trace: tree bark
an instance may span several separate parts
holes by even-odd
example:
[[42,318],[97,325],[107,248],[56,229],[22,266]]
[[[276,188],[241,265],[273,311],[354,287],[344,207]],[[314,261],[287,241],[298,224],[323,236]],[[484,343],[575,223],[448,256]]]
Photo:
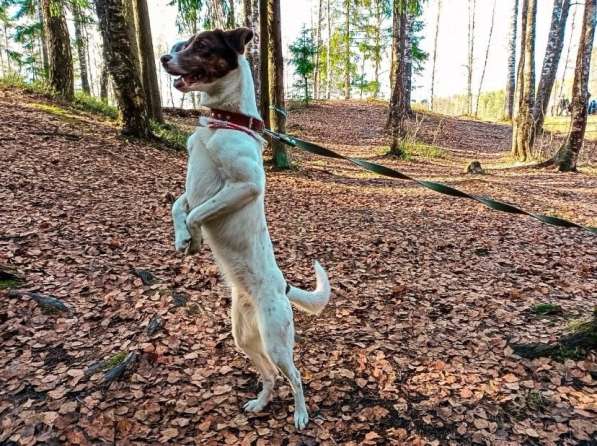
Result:
[[326,54],[326,99],[330,100],[331,96],[331,46],[332,30],[331,26],[332,22],[330,0],[326,0],[327,31]]
[[543,129],[544,120],[548,107],[557,72],[559,62],[563,48],[566,24],[570,7],[571,0],[554,0],[551,23],[546,51],[543,62],[540,80],[538,85],[534,110],[535,130],[536,134],[540,134]]
[[315,57],[314,80],[314,98],[319,100],[320,96],[320,58],[321,38],[322,20],[322,16],[323,0],[319,0],[318,7],[318,13],[315,44],[316,44],[317,49]]
[[[38,21],[42,24],[40,32],[40,43],[42,51],[42,59],[43,77],[47,79],[49,72],[49,58],[48,53],[46,33],[43,24],[43,14],[41,2],[38,2],[37,7],[37,15]],[[7,55],[7,65],[10,61]],[[8,41],[7,43],[6,52],[8,49]],[[6,31],[6,24],[4,30]]]
[[413,30],[415,15],[411,13],[407,13],[406,22],[406,29],[404,57],[405,64],[403,76],[405,77],[404,82],[404,91],[405,97],[404,101],[406,109],[406,113],[409,117],[413,115],[411,104],[412,81],[413,63],[412,51],[413,45]]
[[253,30],[254,32],[254,37],[248,45],[246,49],[246,56],[252,72],[256,95],[256,102],[260,104],[260,57],[259,53],[260,43],[259,20],[259,5],[257,0],[243,0],[244,22],[244,26]]
[[556,105],[558,108],[560,102],[563,97],[563,92],[567,70],[570,63],[570,57],[572,45],[573,37],[575,29],[576,19],[578,8],[576,8],[572,18],[570,29],[570,35],[567,50],[564,68],[562,72],[562,76],[559,90],[558,95],[556,99]]
[[554,158],[554,163],[560,171],[576,171],[577,160],[583,144],[587,122],[587,110],[589,97],[588,86],[590,75],[590,67],[597,15],[597,0],[586,0],[585,5],[582,30],[578,50],[573,87],[571,129],[566,141]]
[[[279,110],[285,110],[284,91],[284,77],[283,68],[284,64],[282,50],[281,21],[280,0],[268,0],[269,5],[268,12],[268,18],[270,43],[269,64],[270,94],[271,105],[270,114],[270,120],[273,132],[285,133],[285,123],[286,119],[284,114],[279,112]],[[285,145],[278,141],[272,141],[272,150],[274,165],[279,169],[288,169],[291,165],[290,155]]]
[[513,126],[512,155],[516,160],[525,161],[531,158],[535,137],[533,113],[535,92],[535,40],[537,0],[523,0],[522,13],[522,27],[521,52],[518,71],[517,90],[518,110]]
[[345,12],[345,38],[344,61],[345,66],[344,89],[344,99],[346,100],[350,99],[351,90],[350,61],[351,54],[350,43],[351,43],[350,32],[351,0],[344,0]]
[[473,99],[472,86],[474,56],[474,49],[475,29],[476,23],[475,19],[476,13],[476,0],[468,0],[468,12],[469,16],[468,27],[468,53],[467,76],[467,114],[472,115],[472,103]]
[[46,36],[48,51],[49,73],[49,82],[53,89],[61,96],[67,100],[72,100],[74,97],[74,82],[73,65],[69,35],[62,3],[58,0],[42,0],[43,25]]
[[155,62],[155,57],[152,40],[152,36],[150,20],[148,8],[146,0],[133,0],[135,5],[135,16],[137,25],[136,27],[138,39],[139,57],[143,87],[147,104],[148,113],[150,118],[160,123],[164,122],[160,93]]
[[518,14],[519,0],[513,0],[513,10],[510,22],[510,29],[508,43],[508,73],[506,87],[506,96],[504,114],[504,118],[508,120],[512,120],[514,110],[515,94],[516,72],[516,46],[517,36]]
[[382,58],[382,46],[381,42],[382,36],[381,37],[383,22],[383,14],[381,0],[375,0],[375,12],[376,24],[374,38],[375,51],[374,56],[374,74],[375,88],[373,92],[373,98],[378,98],[380,90],[380,82],[379,77]]
[[475,117],[479,116],[478,115],[479,110],[479,104],[481,93],[486,71],[489,52],[491,44],[492,36],[494,27],[495,17],[496,0],[494,0],[492,11],[491,22],[485,56],[484,64],[479,84],[478,94],[477,94],[475,110]]
[[407,95],[405,82],[407,65],[405,59],[406,54],[407,38],[408,16],[405,8],[401,6],[401,2],[395,2],[393,6],[396,25],[393,38],[395,42],[396,53],[394,65],[394,84],[390,104],[388,122],[390,128],[391,136],[390,153],[396,155],[402,155],[402,151],[403,141],[406,135],[406,122],[408,115]]
[[71,6],[73,14],[75,33],[75,41],[79,63],[81,83],[81,88],[86,94],[90,94],[90,88],[87,64],[87,43],[83,35],[84,23],[79,4],[76,2],[72,2]]
[[436,73],[437,51],[441,12],[441,0],[438,0],[437,6],[436,27],[435,25],[434,42],[433,53],[432,72],[431,87],[430,100],[430,108],[433,112],[434,104],[435,78]]
[[130,29],[131,25],[127,20],[127,14],[125,8],[124,0],[96,0],[96,9],[104,42],[107,66],[113,81],[115,94],[119,109],[122,116],[123,125],[122,134],[129,136],[147,138],[151,136],[143,87],[130,36]]
[[270,48],[269,43],[270,39],[269,36],[268,11],[269,9],[268,0],[259,0],[260,35],[260,106],[260,112],[266,128],[270,128],[270,101],[269,78],[269,58]]

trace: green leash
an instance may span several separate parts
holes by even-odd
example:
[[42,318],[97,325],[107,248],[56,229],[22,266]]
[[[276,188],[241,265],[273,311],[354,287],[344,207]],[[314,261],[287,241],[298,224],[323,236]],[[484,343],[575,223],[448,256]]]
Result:
[[584,226],[561,218],[541,214],[537,214],[525,211],[513,205],[486,197],[477,195],[472,195],[447,185],[440,183],[416,179],[394,169],[358,158],[347,157],[322,146],[294,137],[285,134],[274,132],[268,129],[262,131],[273,139],[281,142],[291,147],[297,148],[310,153],[329,158],[343,159],[352,163],[367,171],[393,178],[411,181],[416,183],[423,187],[445,195],[454,197],[470,199],[481,203],[494,210],[511,214],[526,215],[553,226],[568,228],[578,228],[589,232],[594,235],[597,234],[597,228]]

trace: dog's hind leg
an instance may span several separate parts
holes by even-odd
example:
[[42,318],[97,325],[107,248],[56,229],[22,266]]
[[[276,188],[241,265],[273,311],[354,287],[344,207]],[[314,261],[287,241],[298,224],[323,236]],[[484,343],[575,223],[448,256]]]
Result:
[[232,291],[232,329],[233,337],[237,346],[252,362],[260,375],[262,382],[262,389],[256,398],[247,402],[244,406],[245,410],[251,412],[258,412],[262,411],[272,398],[277,372],[275,368],[263,352],[260,334],[254,319],[254,308],[250,305],[243,305],[238,292],[234,288]]
[[293,391],[295,409],[294,414],[294,420],[296,429],[302,429],[307,425],[309,418],[302,387],[301,376],[293,361],[294,333],[293,316],[290,304],[284,296],[279,296],[269,302],[265,301],[260,305],[258,312],[259,330],[261,334],[266,355],[276,367],[287,379]]

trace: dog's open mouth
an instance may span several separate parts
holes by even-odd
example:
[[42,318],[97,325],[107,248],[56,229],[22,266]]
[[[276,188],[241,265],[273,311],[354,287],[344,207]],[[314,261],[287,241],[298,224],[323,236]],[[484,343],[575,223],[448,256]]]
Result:
[[192,74],[186,74],[180,76],[174,80],[174,87],[178,89],[183,89],[189,87],[194,84],[200,82],[201,78],[202,77],[200,73],[194,73]]

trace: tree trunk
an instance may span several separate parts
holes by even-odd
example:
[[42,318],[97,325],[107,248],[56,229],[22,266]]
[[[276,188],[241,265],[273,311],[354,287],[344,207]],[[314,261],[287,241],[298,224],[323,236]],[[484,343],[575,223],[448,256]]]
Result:
[[574,12],[570,28],[570,35],[567,50],[566,58],[561,80],[560,87],[558,95],[556,99],[556,106],[560,107],[559,106],[560,101],[563,99],[563,92],[567,70],[570,63],[570,59],[573,37],[575,29],[576,19],[578,8],[575,8],[575,12]]
[[437,9],[436,24],[434,36],[433,58],[432,67],[431,92],[430,97],[430,108],[433,112],[434,104],[435,79],[436,72],[437,50],[439,32],[439,28],[441,13],[441,0],[438,0]]
[[389,112],[388,123],[390,128],[391,136],[390,153],[397,155],[402,155],[402,149],[403,141],[406,135],[406,121],[408,114],[407,94],[405,85],[407,64],[405,62],[406,55],[408,19],[406,8],[402,7],[400,2],[394,2],[394,14],[396,18],[397,26],[393,36],[395,42],[396,52],[396,58],[394,64],[395,74],[393,75],[395,83],[392,90]]
[[412,55],[413,41],[413,30],[415,15],[407,12],[406,23],[405,50],[404,55],[405,65],[403,74],[405,77],[404,82],[405,104],[407,116],[412,116],[413,114],[411,106],[412,81],[413,61]]
[[547,46],[542,68],[540,79],[538,86],[534,108],[535,131],[538,135],[542,132],[545,115],[547,111],[553,87],[564,42],[566,23],[570,7],[570,0],[554,0],[551,23]]
[[270,128],[270,101],[269,78],[269,58],[270,48],[269,44],[270,38],[269,39],[268,11],[269,9],[268,0],[259,0],[260,36],[260,94],[260,112],[266,128]]
[[124,0],[96,0],[96,8],[104,43],[108,69],[113,81],[115,94],[122,117],[123,123],[122,133],[126,135],[146,138],[151,136],[144,92],[130,37],[130,25],[127,21]]
[[489,52],[491,44],[492,37],[494,26],[495,16],[496,0],[494,0],[492,11],[491,22],[486,50],[484,64],[479,84],[478,94],[477,94],[475,110],[475,117],[477,117],[479,110],[478,111],[481,93],[486,71]]
[[235,14],[234,0],[229,0],[229,4],[227,20],[227,26],[230,30],[231,29],[236,27]]
[[[49,62],[46,33],[43,24],[43,14],[41,2],[37,4],[37,16],[38,22],[42,24],[40,31],[40,41],[42,52],[42,57],[43,77],[47,79],[49,72]],[[9,65],[9,59],[7,54],[7,61]],[[5,50],[8,51],[8,45]],[[6,30],[6,24],[5,26],[5,32]]]
[[535,39],[537,0],[523,0],[522,13],[522,28],[521,51],[518,70],[517,91],[518,110],[513,126],[512,155],[516,160],[525,161],[531,158],[535,135],[533,114],[535,91]]
[[375,10],[376,26],[374,32],[374,43],[375,47],[374,58],[374,76],[375,88],[373,92],[373,98],[378,98],[380,90],[380,84],[379,77],[382,58],[381,36],[383,23],[383,18],[381,0],[375,0]]
[[331,27],[332,21],[330,4],[330,0],[326,0],[327,26],[327,31],[326,54],[326,99],[330,100],[331,96],[331,47],[332,29]]
[[148,8],[146,0],[134,0],[135,8],[135,15],[138,40],[139,56],[143,87],[147,104],[148,113],[150,118],[160,123],[164,122],[160,93],[155,62],[155,57],[152,40],[152,35]]
[[76,1],[71,3],[71,6],[73,14],[75,33],[75,40],[80,71],[81,85],[82,90],[87,94],[90,94],[90,89],[87,64],[87,43],[83,35],[84,23],[79,4]]
[[578,50],[573,87],[571,129],[566,141],[554,158],[554,162],[560,171],[576,171],[577,160],[583,144],[587,121],[587,109],[589,97],[588,86],[590,75],[590,67],[597,15],[597,0],[585,0],[585,5],[582,30]]
[[[271,50],[269,54],[269,71],[271,108],[270,113],[270,121],[274,132],[285,133],[285,123],[286,119],[284,114],[279,112],[279,110],[285,110],[284,91],[284,74],[283,70],[284,64],[282,50],[281,16],[280,7],[280,0],[268,0],[269,5],[268,10],[268,18]],[[278,141],[272,141],[272,150],[274,165],[279,169],[289,169],[291,164],[290,156],[285,145]]]
[[351,0],[344,0],[345,4],[345,31],[346,33],[345,38],[344,61],[345,67],[344,90],[344,99],[346,100],[350,99],[351,88],[350,63],[351,53],[350,42],[351,44],[350,31]]
[[474,56],[474,49],[475,29],[476,23],[475,19],[476,13],[476,0],[468,0],[468,7],[469,19],[468,24],[468,54],[467,77],[467,114],[472,115],[472,103],[473,99],[472,86]]
[[519,0],[514,0],[513,9],[510,22],[510,27],[508,45],[508,73],[506,87],[506,94],[505,103],[504,118],[508,120],[512,120],[514,109],[516,75],[516,44],[517,38],[518,12]]
[[323,0],[319,0],[318,7],[318,13],[315,44],[316,42],[316,48],[317,48],[315,57],[314,80],[314,98],[319,100],[320,96],[320,59],[321,39],[322,17]]
[[70,40],[62,3],[58,0],[42,0],[43,27],[46,35],[48,50],[49,72],[49,80],[52,87],[59,95],[68,100],[74,99],[74,85],[73,64],[70,44]]
[[257,0],[243,0],[244,20],[244,26],[253,30],[254,32],[254,37],[248,45],[246,51],[246,56],[252,71],[256,95],[256,100],[259,105],[260,101],[260,74],[259,66],[260,62],[259,55],[260,42],[259,23],[259,5]]
[[[392,45],[391,49],[390,72],[390,82],[391,96],[392,98],[394,85],[396,84],[395,79],[397,59],[399,41],[400,39],[396,37],[400,35],[400,14],[395,13],[401,0],[393,0],[393,9],[394,11],[392,21]],[[388,120],[388,126],[390,121]]]

